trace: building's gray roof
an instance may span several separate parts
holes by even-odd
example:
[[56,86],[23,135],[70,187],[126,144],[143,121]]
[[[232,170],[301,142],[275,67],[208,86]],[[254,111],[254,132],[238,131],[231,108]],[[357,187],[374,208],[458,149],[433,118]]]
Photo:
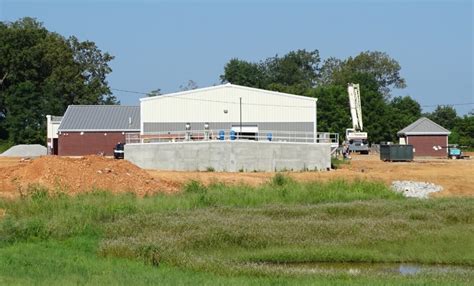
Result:
[[70,105],[67,109],[59,126],[58,131],[62,132],[67,131],[140,131],[140,106],[101,105]]
[[429,119],[425,117],[422,117],[401,130],[396,134],[401,135],[449,135],[450,131]]

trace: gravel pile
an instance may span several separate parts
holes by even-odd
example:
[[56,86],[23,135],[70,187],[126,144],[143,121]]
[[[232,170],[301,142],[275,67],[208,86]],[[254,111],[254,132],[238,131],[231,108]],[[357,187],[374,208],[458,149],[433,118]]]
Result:
[[435,192],[443,191],[443,187],[435,184],[426,182],[406,181],[393,181],[391,186],[394,191],[402,193],[405,197],[424,198],[428,198],[429,194]]
[[24,144],[22,145],[16,145],[10,148],[4,152],[0,154],[0,156],[11,157],[37,157],[42,156],[47,154],[47,148],[41,145],[37,144]]

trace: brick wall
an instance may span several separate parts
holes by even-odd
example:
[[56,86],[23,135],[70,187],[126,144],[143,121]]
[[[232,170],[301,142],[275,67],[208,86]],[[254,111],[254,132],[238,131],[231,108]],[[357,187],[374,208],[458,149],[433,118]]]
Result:
[[[412,135],[407,137],[407,144],[413,145],[414,149],[414,156],[420,156],[443,157],[447,157],[447,135]],[[437,150],[433,149],[434,145],[435,147],[441,146],[442,148]]]
[[63,156],[79,156],[103,153],[108,156],[112,156],[114,148],[118,142],[125,143],[125,135],[120,132],[84,132],[82,136],[80,132],[63,132],[59,137],[58,155]]

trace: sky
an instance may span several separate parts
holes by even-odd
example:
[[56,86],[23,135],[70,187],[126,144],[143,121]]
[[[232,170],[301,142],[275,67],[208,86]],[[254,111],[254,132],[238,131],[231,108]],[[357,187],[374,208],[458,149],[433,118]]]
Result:
[[[358,1],[342,0],[325,1],[283,0],[223,0],[129,1],[95,0],[72,1],[46,0],[0,0],[0,21],[14,21],[22,17],[33,17],[44,23],[45,27],[66,37],[73,35],[82,40],[94,41],[102,51],[106,51],[116,57],[110,64],[113,70],[107,79],[111,88],[143,92],[147,92],[159,88],[165,93],[173,92],[192,79],[200,88],[218,84],[225,65],[232,57],[250,61],[259,61],[277,55],[283,55],[296,49],[319,50],[322,59],[333,57],[344,59],[364,51],[383,51],[399,62],[402,68],[401,75],[406,79],[407,88],[393,91],[394,95],[409,95],[421,104],[424,112],[430,112],[439,104],[463,104],[454,106],[460,116],[474,109],[473,4],[471,0],[447,0],[443,1],[413,0]],[[138,105],[142,95],[117,91],[113,91],[123,105]]]

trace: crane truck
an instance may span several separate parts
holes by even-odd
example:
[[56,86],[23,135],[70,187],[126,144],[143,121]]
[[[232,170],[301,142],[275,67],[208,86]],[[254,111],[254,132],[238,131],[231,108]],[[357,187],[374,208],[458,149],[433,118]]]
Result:
[[348,146],[350,152],[358,152],[361,154],[369,154],[368,137],[367,132],[363,132],[362,110],[361,108],[360,89],[359,84],[348,83],[348,91],[350,107],[350,111],[352,120],[352,128],[346,129],[346,143]]

